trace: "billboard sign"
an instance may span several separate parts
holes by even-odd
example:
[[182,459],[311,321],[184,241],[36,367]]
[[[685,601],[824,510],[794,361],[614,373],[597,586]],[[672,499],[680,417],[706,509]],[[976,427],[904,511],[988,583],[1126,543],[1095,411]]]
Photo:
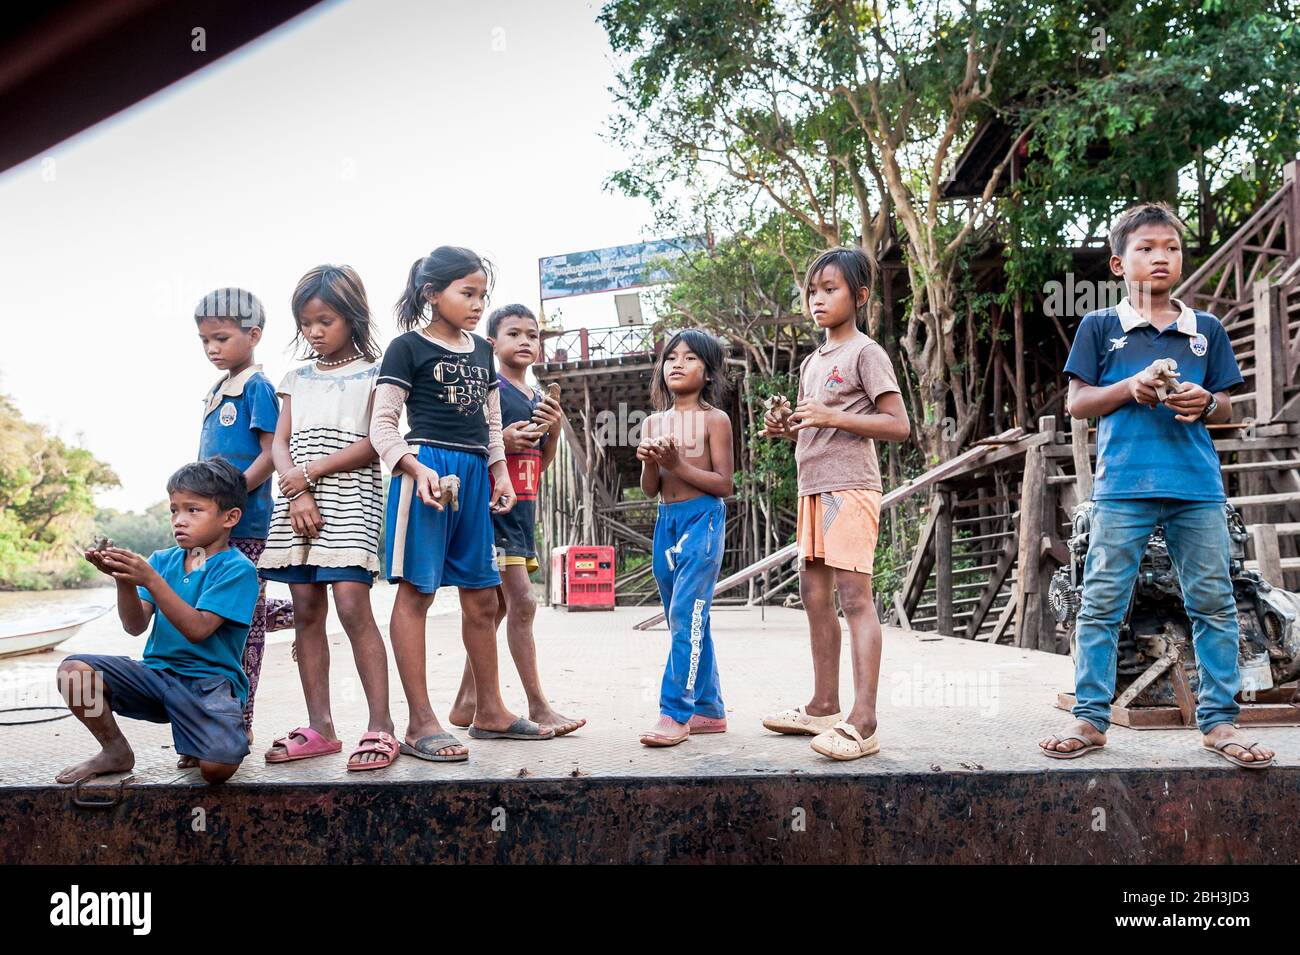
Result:
[[703,236],[689,236],[547,257],[539,260],[541,300],[620,290],[667,281],[667,272],[661,267],[652,267],[651,259],[675,259],[685,253],[704,250],[706,246]]

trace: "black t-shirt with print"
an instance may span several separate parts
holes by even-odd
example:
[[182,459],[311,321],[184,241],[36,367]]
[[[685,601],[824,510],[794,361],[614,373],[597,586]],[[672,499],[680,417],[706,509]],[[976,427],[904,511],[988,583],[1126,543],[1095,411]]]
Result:
[[487,340],[471,335],[475,348],[470,352],[456,352],[437,343],[417,330],[399,336],[390,343],[383,357],[377,382],[395,384],[407,391],[406,412],[410,430],[405,437],[409,443],[426,444],[478,453],[487,454],[488,426],[484,408],[490,390],[499,387],[492,348]]

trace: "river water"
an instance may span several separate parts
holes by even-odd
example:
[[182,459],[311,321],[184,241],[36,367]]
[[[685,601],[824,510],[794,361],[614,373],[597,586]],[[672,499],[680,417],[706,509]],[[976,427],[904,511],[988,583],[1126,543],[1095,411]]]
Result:
[[[67,656],[76,653],[124,655],[140,658],[148,635],[129,636],[122,628],[116,612],[116,589],[111,587],[31,592],[0,592],[0,630],[48,616],[60,616],[92,606],[109,607],[108,612],[83,626],[76,634],[52,650],[0,659],[0,709],[29,706],[54,706],[61,710],[66,709],[54,683],[57,665]],[[397,588],[380,580],[372,590],[372,604],[376,621],[385,635]],[[431,616],[459,611],[458,597],[454,588],[442,588],[429,612]],[[292,629],[267,634],[268,645],[290,643],[295,635]],[[267,597],[289,598],[289,585],[267,582]],[[327,624],[327,633],[342,633],[342,627],[332,607]],[[34,712],[10,717],[0,713],[0,722],[13,718],[40,718],[45,714]]]

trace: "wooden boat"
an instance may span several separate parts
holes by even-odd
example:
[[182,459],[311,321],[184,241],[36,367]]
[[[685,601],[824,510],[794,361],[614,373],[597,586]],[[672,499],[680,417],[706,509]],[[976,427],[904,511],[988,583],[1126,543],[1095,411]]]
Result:
[[71,637],[83,626],[106,613],[111,607],[96,605],[52,613],[27,619],[18,624],[0,625],[0,658],[49,650]]

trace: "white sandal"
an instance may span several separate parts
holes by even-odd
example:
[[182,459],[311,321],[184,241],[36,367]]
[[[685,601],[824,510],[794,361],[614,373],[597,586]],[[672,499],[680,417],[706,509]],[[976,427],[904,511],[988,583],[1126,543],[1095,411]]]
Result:
[[786,710],[763,719],[762,724],[767,730],[788,735],[808,735],[815,736],[831,728],[844,717],[842,712],[824,716],[812,716],[806,713],[806,707],[802,705],[795,708]]
[[[852,760],[879,752],[878,731],[865,740],[853,725],[845,721],[839,721],[830,729],[815,737],[811,743],[812,749],[822,755],[838,760]],[[842,731],[846,736],[836,731]]]

